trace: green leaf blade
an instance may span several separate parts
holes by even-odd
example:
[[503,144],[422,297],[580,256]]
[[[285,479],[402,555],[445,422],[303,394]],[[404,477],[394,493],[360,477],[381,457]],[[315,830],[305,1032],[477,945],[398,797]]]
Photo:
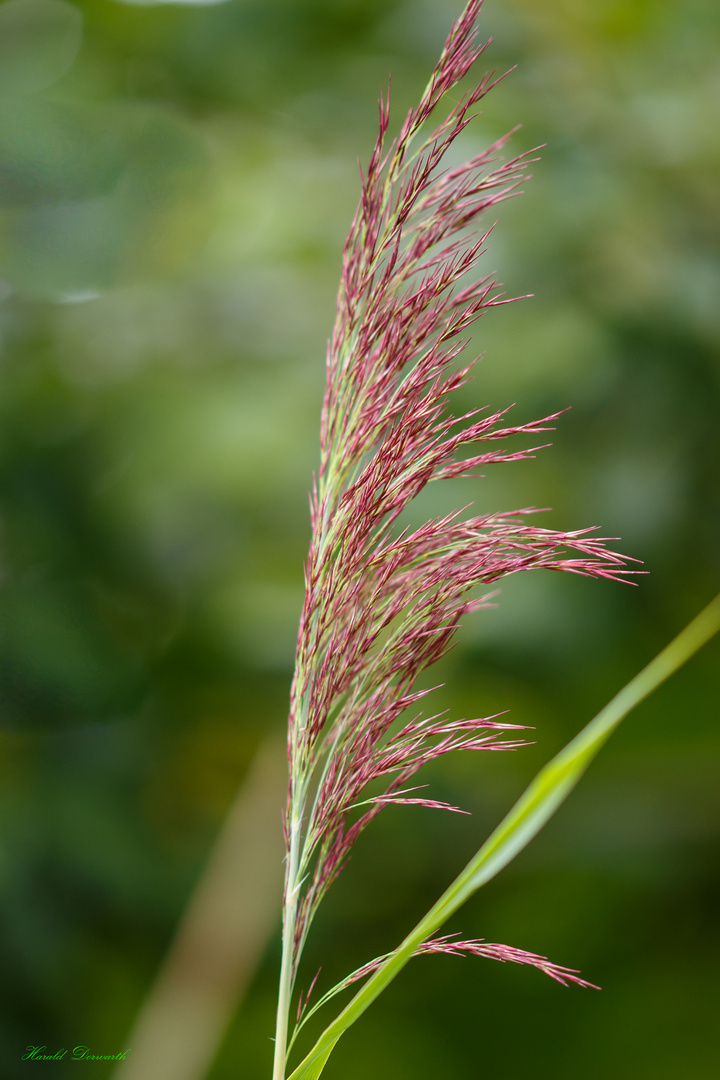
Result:
[[637,675],[539,772],[521,797],[457,878],[400,945],[367,981],[348,1004],[320,1036],[312,1050],[290,1076],[288,1080],[318,1080],[333,1049],[341,1036],[360,1016],[411,959],[417,947],[446,922],[472,894],[505,867],[537,834],[571,792],[595,756],[627,714],[676,671],[720,630],[720,598],[719,594],[690,624]]

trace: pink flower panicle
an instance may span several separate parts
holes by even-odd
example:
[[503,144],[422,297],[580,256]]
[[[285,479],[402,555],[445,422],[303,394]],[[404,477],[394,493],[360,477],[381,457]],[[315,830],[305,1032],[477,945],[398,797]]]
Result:
[[[322,412],[320,465],[311,496],[313,534],[305,572],[306,594],[300,624],[289,723],[290,782],[286,823],[290,856],[286,893],[294,917],[294,972],[318,903],[347,860],[354,841],[371,820],[389,803],[412,803],[457,810],[431,799],[407,799],[405,785],[423,765],[453,750],[512,750],[523,744],[511,735],[520,728],[492,717],[456,720],[410,713],[431,691],[413,689],[418,675],[448,651],[462,615],[487,604],[490,594],[470,596],[506,575],[537,567],[621,581],[627,572],[624,560],[587,529],[561,533],[530,525],[531,508],[464,518],[461,510],[398,532],[397,517],[431,480],[473,475],[490,464],[524,460],[540,447],[512,451],[500,445],[511,436],[545,434],[560,413],[527,423],[506,427],[506,410],[493,413],[478,409],[457,418],[447,412],[449,394],[467,382],[474,362],[458,362],[469,340],[461,335],[488,309],[507,302],[489,275],[478,280],[477,267],[489,230],[477,227],[483,213],[516,193],[530,159],[526,153],[503,164],[499,155],[508,135],[460,166],[443,168],[443,157],[474,116],[473,109],[497,81],[494,74],[485,75],[427,136],[420,132],[444,95],[462,79],[485,47],[477,45],[475,23],[481,0],[471,0],[453,28],[420,104],[409,113],[397,138],[387,146],[388,100],[380,98],[380,133],[362,181],[361,200],[345,246],[336,321],[327,355],[327,385]],[[500,946],[440,939],[420,951],[470,952],[537,966],[559,980],[578,981],[573,974],[529,953]]]

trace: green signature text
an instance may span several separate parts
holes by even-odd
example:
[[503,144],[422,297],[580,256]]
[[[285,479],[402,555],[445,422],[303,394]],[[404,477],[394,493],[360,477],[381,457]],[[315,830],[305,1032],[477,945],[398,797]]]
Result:
[[130,1048],[114,1054],[98,1054],[91,1051],[89,1047],[82,1045],[75,1046],[71,1051],[66,1048],[60,1048],[53,1053],[48,1050],[47,1046],[41,1045],[33,1046],[29,1045],[22,1056],[22,1060],[53,1061],[66,1059],[79,1061],[84,1060],[124,1060]]

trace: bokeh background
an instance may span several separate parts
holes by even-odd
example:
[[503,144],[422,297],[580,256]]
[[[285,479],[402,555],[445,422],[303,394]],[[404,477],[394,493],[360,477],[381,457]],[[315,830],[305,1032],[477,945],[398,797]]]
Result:
[[[210,5],[6,0],[0,6],[0,458],[2,541],[0,660],[2,1076],[111,1074],[106,1063],[20,1062],[27,1044],[120,1051],[257,746],[283,729],[309,529],[306,493],[316,458],[325,344],[332,322],[341,248],[358,194],[357,157],[366,161],[375,132],[377,96],[392,71],[395,126],[422,89],[461,0],[234,0]],[[365,836],[319,918],[301,981],[323,964],[322,985],[394,945],[455,874],[541,764],[717,592],[720,575],[720,7],[709,0],[487,0],[481,30],[494,38],[488,65],[519,68],[493,93],[462,147],[467,154],[520,122],[516,151],[547,143],[524,196],[504,206],[486,261],[510,291],[536,297],[492,313],[477,327],[476,348],[486,353],[466,403],[511,404],[519,421],[572,405],[537,461],[499,467],[483,481],[445,485],[422,503],[428,514],[473,500],[479,509],[553,506],[541,523],[561,529],[597,524],[650,571],[635,588],[537,572],[506,582],[496,610],[474,615],[441,671],[437,706],[476,716],[509,707],[514,722],[535,725],[537,744],[514,755],[460,755],[427,773],[433,792],[472,811],[469,819],[412,808],[388,811]],[[325,1074],[333,1078],[709,1080],[717,1076],[720,940],[720,649],[716,641],[633,715],[541,838],[467,906],[450,929],[544,953],[604,986],[602,992],[563,990],[535,971],[444,957],[417,960],[341,1043]],[[211,1080],[268,1078],[279,947],[273,938],[213,1065]]]

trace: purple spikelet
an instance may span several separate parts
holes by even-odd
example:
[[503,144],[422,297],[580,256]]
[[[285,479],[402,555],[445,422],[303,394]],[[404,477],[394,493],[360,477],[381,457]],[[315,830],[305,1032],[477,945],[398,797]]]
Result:
[[[625,560],[587,530],[557,532],[530,525],[530,509],[467,518],[462,511],[398,532],[397,517],[431,480],[473,475],[490,464],[528,459],[539,446],[512,452],[501,445],[508,436],[523,434],[533,439],[550,429],[558,413],[527,424],[506,427],[506,413],[478,409],[458,418],[447,413],[448,395],[467,381],[474,362],[458,361],[469,340],[462,335],[488,309],[507,302],[490,276],[478,279],[477,268],[489,230],[479,225],[483,214],[516,192],[531,158],[525,154],[503,163],[499,154],[508,136],[459,167],[443,169],[444,154],[474,116],[473,109],[498,80],[490,73],[458,102],[436,129],[426,135],[420,132],[445,93],[464,77],[485,46],[477,45],[475,23],[481,0],[471,0],[450,35],[419,106],[409,113],[396,140],[387,145],[388,99],[381,99],[379,136],[362,180],[361,198],[344,251],[336,321],[327,355],[327,384],[322,413],[320,466],[311,497],[313,534],[306,569],[306,594],[300,625],[289,724],[290,783],[286,822],[288,844],[283,971],[289,993],[310,922],[325,891],[344,865],[357,836],[391,802],[442,806],[432,799],[407,798],[407,781],[427,762],[456,749],[513,750],[522,743],[503,735],[517,727],[491,718],[452,720],[440,715],[400,720],[431,691],[413,689],[418,675],[448,651],[462,615],[484,604],[469,594],[511,573],[538,567],[618,580],[625,572]],[[542,967],[556,979],[578,979],[541,958],[505,947],[437,940],[423,951],[472,951]]]

